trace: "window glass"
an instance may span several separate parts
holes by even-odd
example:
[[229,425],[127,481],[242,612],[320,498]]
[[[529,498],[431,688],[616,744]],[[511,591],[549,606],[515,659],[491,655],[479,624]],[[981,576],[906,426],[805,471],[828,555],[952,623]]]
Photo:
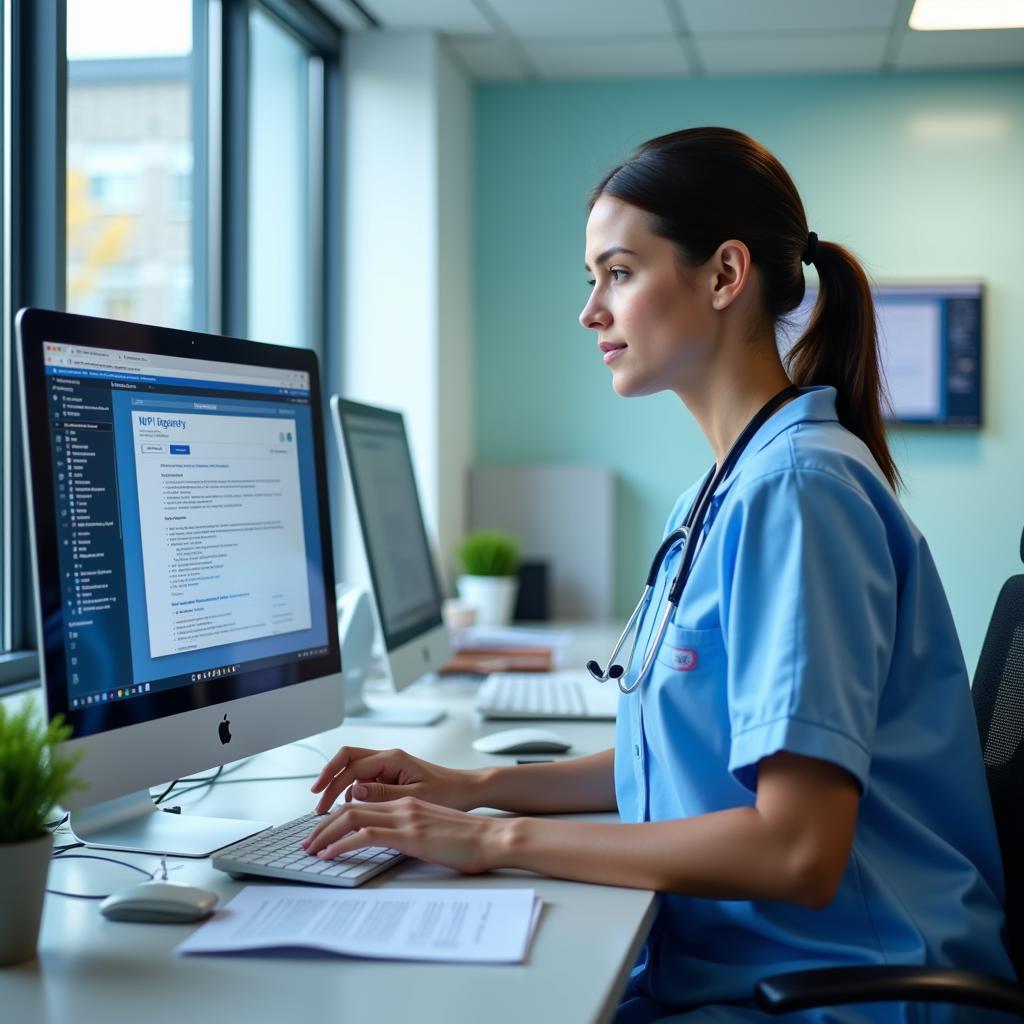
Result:
[[192,231],[193,152],[192,109],[192,0],[67,0],[68,107],[67,111],[67,308],[72,311],[179,327],[193,326]]
[[[11,470],[10,461],[8,429],[11,401],[7,381],[9,377],[6,369],[11,356],[5,332],[0,330],[0,345],[4,346],[0,354],[0,458],[0,655],[6,654],[11,643],[8,619],[8,603],[10,599],[10,585],[7,574],[7,551],[9,544],[6,501],[8,474]],[[0,158],[0,323],[6,324],[6,313],[3,307],[5,292],[2,282],[7,282],[7,268],[5,264],[6,232],[3,216],[6,184],[3,179],[4,160]],[[4,12],[0,9],[0,109],[6,119],[6,105],[4,101],[6,78],[4,34],[7,20]],[[0,127],[0,139],[5,134],[7,126],[3,123]]]
[[248,334],[252,339],[303,347],[311,345],[309,250],[309,120],[310,116],[309,51],[300,41],[260,8],[253,8],[250,17],[250,97],[248,311]]

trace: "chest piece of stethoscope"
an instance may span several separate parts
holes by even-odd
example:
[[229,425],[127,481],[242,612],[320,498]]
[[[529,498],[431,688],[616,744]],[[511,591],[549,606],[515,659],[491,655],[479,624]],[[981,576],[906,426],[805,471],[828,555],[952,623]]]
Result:
[[[676,606],[670,597],[654,643],[647,651],[642,669],[632,684],[628,685],[624,682],[625,668],[616,659],[632,633],[632,642],[625,665],[632,665],[639,638],[641,623],[651,602],[654,586],[666,558],[677,545],[687,546],[690,530],[687,526],[683,526],[669,534],[661,544],[652,562],[643,593],[609,657],[609,667],[605,672],[595,660],[588,661],[586,667],[594,679],[602,683],[612,679],[617,681],[620,691],[625,694],[633,693],[648,677]],[[670,591],[676,590],[674,580]]]

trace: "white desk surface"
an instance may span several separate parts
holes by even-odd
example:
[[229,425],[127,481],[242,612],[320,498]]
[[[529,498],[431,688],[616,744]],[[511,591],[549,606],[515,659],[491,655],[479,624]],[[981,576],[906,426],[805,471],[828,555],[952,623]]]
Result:
[[[100,916],[97,903],[47,894],[37,960],[0,970],[0,1016],[13,1024],[65,1024],[71,1020],[106,1024],[190,1024],[209,1020],[222,1024],[308,1020],[386,1022],[567,1022],[605,1021],[611,1017],[655,910],[652,892],[571,883],[511,870],[471,878],[418,862],[408,862],[367,883],[371,886],[533,887],[545,904],[526,962],[520,965],[455,965],[316,958],[175,957],[172,949],[198,926],[110,922]],[[517,723],[482,722],[472,709],[476,684],[466,679],[448,679],[415,686],[398,697],[373,694],[374,703],[441,703],[449,713],[439,725],[423,728],[380,728],[348,722],[311,740],[257,756],[229,778],[315,773],[341,743],[370,747],[400,746],[421,757],[459,768],[516,761],[476,753],[469,745],[473,738]],[[219,786],[167,801],[194,813],[282,821],[311,809],[308,780]],[[125,868],[89,861],[53,865],[48,886],[104,893],[144,879]],[[211,868],[208,860],[168,859],[172,879],[216,890],[226,902],[245,884]],[[612,723],[557,722],[548,724],[574,743],[570,757],[604,749],[612,744]],[[596,656],[605,657],[608,629],[581,633],[580,642],[593,635]],[[159,866],[158,858],[110,853],[153,870]]]

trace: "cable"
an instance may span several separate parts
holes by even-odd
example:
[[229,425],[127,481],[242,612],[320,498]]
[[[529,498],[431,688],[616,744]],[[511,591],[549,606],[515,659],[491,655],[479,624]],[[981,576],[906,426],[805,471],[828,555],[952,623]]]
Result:
[[241,759],[230,768],[220,765],[210,776],[188,776],[180,777],[172,782],[154,799],[154,803],[158,805],[164,801],[175,787],[182,783],[188,782],[197,784],[194,788],[204,785],[212,785],[223,775],[230,775],[246,766],[256,755]]
[[324,760],[324,764],[330,760],[330,756],[324,754],[320,749],[309,743],[301,741],[295,741],[292,745],[297,747],[301,747],[315,753]]
[[57,857],[69,850],[84,847],[85,843],[80,841],[76,841],[62,846],[53,848],[51,854],[53,858]]
[[[225,779],[221,776],[231,775],[247,765],[254,757],[242,759],[227,770],[222,764],[209,776],[185,776],[174,780],[153,799],[156,805],[161,804],[180,783],[187,782],[193,783],[175,794],[179,797],[200,789],[211,787],[215,785],[306,780],[319,777],[318,773]],[[114,858],[92,854],[70,854],[66,851],[85,847],[84,842],[73,842],[54,849],[51,858],[63,860],[75,859],[92,860],[116,864],[144,874],[151,880],[157,878],[155,874],[137,865]],[[47,888],[45,893],[77,899],[98,900],[106,899],[109,894],[92,895]],[[61,819],[47,823],[47,827],[55,830],[68,822],[70,815],[66,813]],[[325,763],[330,759],[317,748],[305,743],[294,744],[311,750],[324,758]],[[166,859],[162,859],[163,879],[167,879]]]
[[[54,858],[62,861],[83,859],[107,862],[126,867],[145,875],[150,880],[156,879],[156,874],[134,864],[109,857],[90,854],[68,854],[60,856],[65,850],[85,844],[78,843],[58,849],[54,854]],[[72,892],[48,888],[44,891],[49,894],[78,899],[95,900],[106,899],[109,893],[96,895]],[[164,875],[166,878],[166,864],[164,864]]]
[[[238,761],[226,771],[222,766],[209,777],[183,777],[175,780],[153,801],[159,804],[166,798],[174,787],[183,782],[196,783],[176,792],[175,796],[180,797],[196,790],[216,785],[256,782],[268,782],[305,780],[319,777],[319,773],[257,777],[250,777],[228,780],[221,777],[235,773],[253,760],[256,755]],[[330,758],[313,745],[303,742],[297,742],[292,745],[302,747],[315,753],[327,763]]]
[[158,796],[154,798],[154,803],[157,805],[161,804],[178,784],[185,781],[190,781],[198,783],[200,785],[192,788],[199,788],[199,786],[212,785],[220,776],[224,771],[223,766],[219,766],[212,775],[204,777],[200,776],[188,777],[181,777],[172,781]]
[[[260,777],[249,777],[238,779],[221,780],[216,784],[223,785],[264,782],[290,781],[314,779],[318,777],[319,773],[274,776]],[[176,795],[181,797],[195,790],[204,788],[213,784],[213,780],[207,780],[198,784],[179,791]]]

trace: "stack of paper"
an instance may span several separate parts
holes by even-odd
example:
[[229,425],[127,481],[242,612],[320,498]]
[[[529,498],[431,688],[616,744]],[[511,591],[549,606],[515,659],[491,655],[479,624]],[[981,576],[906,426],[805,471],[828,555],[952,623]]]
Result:
[[451,637],[455,656],[441,669],[441,673],[472,674],[486,675],[495,672],[548,672],[564,664],[572,636],[565,630],[512,626],[472,626],[453,631]]
[[177,948],[178,954],[220,954],[238,952],[308,950],[367,958],[465,962],[522,963],[540,912],[541,902],[532,889],[400,889],[345,890],[271,886],[249,886]]
[[458,650],[474,649],[484,647],[530,648],[542,646],[558,650],[569,646],[572,641],[572,634],[569,630],[538,627],[508,626],[470,626],[454,631],[452,637],[452,646]]

